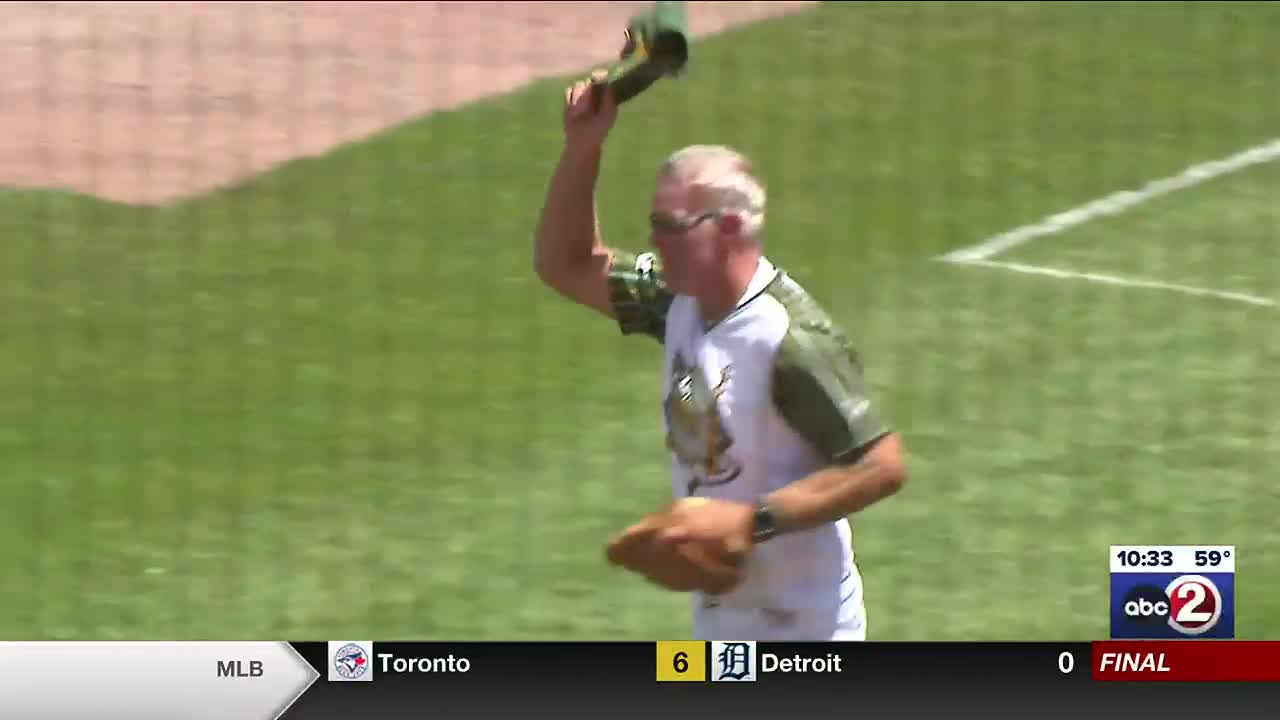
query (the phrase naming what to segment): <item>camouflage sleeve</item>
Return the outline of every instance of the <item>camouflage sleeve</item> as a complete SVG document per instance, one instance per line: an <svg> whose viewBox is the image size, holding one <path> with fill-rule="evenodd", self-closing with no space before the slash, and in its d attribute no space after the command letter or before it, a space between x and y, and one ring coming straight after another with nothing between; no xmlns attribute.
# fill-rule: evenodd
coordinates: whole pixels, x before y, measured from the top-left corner
<svg viewBox="0 0 1280 720"><path fill-rule="evenodd" d="M615 250L610 265L608 277L610 303L619 326L623 334L641 333L664 342L667 312L674 296L663 283L660 263L653 253L636 254Z"/></svg>
<svg viewBox="0 0 1280 720"><path fill-rule="evenodd" d="M829 322L796 323L790 327L776 354L773 372L773 400L780 414L795 431L811 443L828 462L851 462L861 457L874 442L889 432L873 408L864 381L860 362L854 349L846 337Z"/></svg>

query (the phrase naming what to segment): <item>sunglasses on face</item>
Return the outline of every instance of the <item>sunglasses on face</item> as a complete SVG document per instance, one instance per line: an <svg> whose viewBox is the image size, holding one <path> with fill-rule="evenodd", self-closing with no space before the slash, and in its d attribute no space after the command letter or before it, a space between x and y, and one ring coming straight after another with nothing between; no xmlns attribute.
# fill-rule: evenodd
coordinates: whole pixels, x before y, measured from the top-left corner
<svg viewBox="0 0 1280 720"><path fill-rule="evenodd" d="M650 214L650 224L653 230L670 234L683 234L705 221L718 215L714 212L709 212L689 218L680 218L654 212Z"/></svg>

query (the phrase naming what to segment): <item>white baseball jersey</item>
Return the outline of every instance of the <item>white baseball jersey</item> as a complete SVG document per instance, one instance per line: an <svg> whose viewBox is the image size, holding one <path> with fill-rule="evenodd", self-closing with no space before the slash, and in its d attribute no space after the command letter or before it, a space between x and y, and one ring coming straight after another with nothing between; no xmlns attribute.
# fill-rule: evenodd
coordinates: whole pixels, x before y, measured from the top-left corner
<svg viewBox="0 0 1280 720"><path fill-rule="evenodd" d="M623 333L646 333L664 344L665 357L661 387L661 407L671 461L673 497L694 495L748 503L835 462L852 459L885 434L864 392L859 361L843 333L799 285L764 258L734 312L710 328L704 325L695 298L673 295L664 287L655 255L616 254L611 271L611 300ZM731 593L713 598L693 594L696 639L737 640L804 640L859 639L866 635L861 580L853 555L851 528L846 518L811 530L780 535L753 548L744 582Z"/></svg>

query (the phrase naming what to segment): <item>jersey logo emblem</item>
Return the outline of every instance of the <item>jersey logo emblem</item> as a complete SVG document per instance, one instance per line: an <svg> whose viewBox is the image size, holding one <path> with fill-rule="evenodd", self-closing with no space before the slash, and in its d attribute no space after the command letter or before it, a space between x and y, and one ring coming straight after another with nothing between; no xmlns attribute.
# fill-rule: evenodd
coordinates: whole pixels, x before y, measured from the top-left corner
<svg viewBox="0 0 1280 720"><path fill-rule="evenodd" d="M681 355L677 354L672 365L672 386L664 403L664 410L668 425L666 444L681 464L692 472L693 476L688 485L688 494L693 496L699 487L722 485L732 481L742 472L742 467L730 451L735 442L725 427L720 408L720 399L727 390L733 365L722 368L717 386L711 388L701 373L688 366Z"/></svg>

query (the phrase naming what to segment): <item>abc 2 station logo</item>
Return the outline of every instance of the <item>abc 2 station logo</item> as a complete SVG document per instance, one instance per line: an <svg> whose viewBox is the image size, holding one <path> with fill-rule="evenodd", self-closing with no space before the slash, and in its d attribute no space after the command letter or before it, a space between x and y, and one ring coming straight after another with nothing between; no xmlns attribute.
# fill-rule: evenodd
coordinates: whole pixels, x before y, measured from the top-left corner
<svg viewBox="0 0 1280 720"><path fill-rule="evenodd" d="M1234 562L1227 565L1219 561L1215 567L1207 561L1207 551L1190 548L1159 547L1136 550L1113 548L1110 590L1111 637L1117 639L1229 639L1235 637L1235 611ZM1182 555L1189 555L1190 561L1183 561Z"/></svg>

